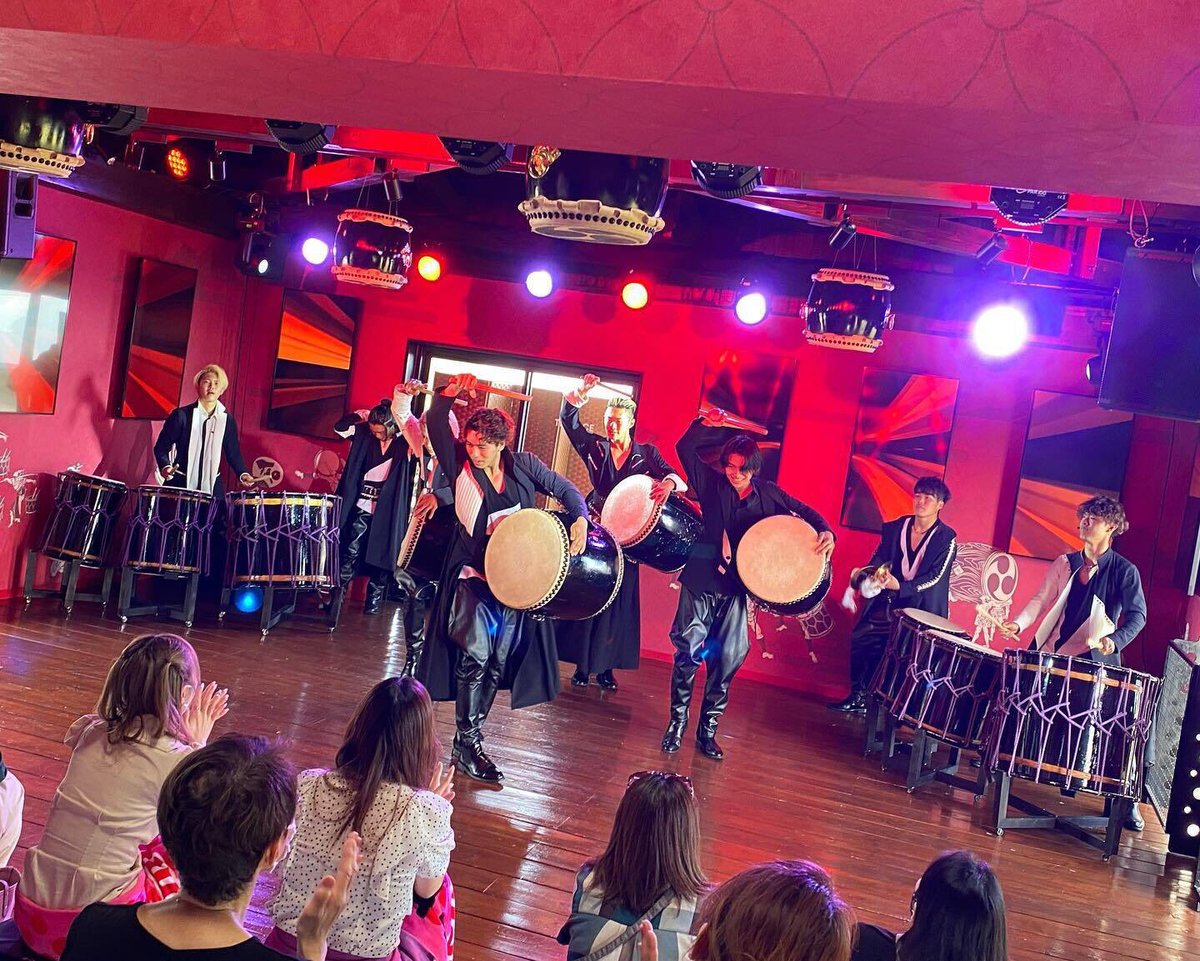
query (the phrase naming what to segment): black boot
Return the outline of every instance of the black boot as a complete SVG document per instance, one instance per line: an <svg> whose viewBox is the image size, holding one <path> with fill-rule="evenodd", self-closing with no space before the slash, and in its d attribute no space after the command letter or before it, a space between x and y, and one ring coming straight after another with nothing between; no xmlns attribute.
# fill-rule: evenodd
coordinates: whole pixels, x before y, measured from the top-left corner
<svg viewBox="0 0 1200 961"><path fill-rule="evenodd" d="M600 688L607 691L614 692L618 690L618 684L614 677L612 670L608 670L597 674L597 683Z"/></svg>
<svg viewBox="0 0 1200 961"><path fill-rule="evenodd" d="M498 783L503 780L503 775L483 749L482 726L490 710L496 691L494 680L485 666L461 653L457 673L458 689L456 703L456 732L452 757L457 769L471 778L490 783Z"/></svg>
<svg viewBox="0 0 1200 961"><path fill-rule="evenodd" d="M860 714L865 714L866 710L866 698L865 693L861 690L853 690L848 697L841 701L827 704L828 709L845 713Z"/></svg>
<svg viewBox="0 0 1200 961"><path fill-rule="evenodd" d="M706 715L701 717L701 721L697 733L697 745L702 754L714 760L723 760L724 754L716 739L716 733L719 717Z"/></svg>
<svg viewBox="0 0 1200 961"><path fill-rule="evenodd" d="M698 666L676 654L671 681L671 699L669 723L663 736L661 744L662 751L669 753L676 753L680 748L687 725L689 704L691 699L694 681Z"/></svg>
<svg viewBox="0 0 1200 961"><path fill-rule="evenodd" d="M577 669L572 676L571 681L572 685L576 687L587 687L589 683L589 677L588 673Z"/></svg>
<svg viewBox="0 0 1200 961"><path fill-rule="evenodd" d="M737 658L728 659L723 656L715 663L709 664L706 669L706 680L699 725L697 732L697 745L702 754L714 760L721 760L724 754L716 739L717 726L728 704L730 686L741 661Z"/></svg>
<svg viewBox="0 0 1200 961"><path fill-rule="evenodd" d="M401 676L414 677L425 646L425 625L423 617L419 622L413 622L409 624L405 639L406 644L404 665L401 672Z"/></svg>
<svg viewBox="0 0 1200 961"><path fill-rule="evenodd" d="M364 615L375 615L380 613L386 590L386 576L373 574L368 582L364 607Z"/></svg>

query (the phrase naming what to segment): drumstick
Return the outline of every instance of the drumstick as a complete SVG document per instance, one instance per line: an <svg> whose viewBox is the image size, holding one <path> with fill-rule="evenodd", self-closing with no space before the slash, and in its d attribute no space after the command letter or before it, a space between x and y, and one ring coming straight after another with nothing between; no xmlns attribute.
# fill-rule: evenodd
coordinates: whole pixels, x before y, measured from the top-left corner
<svg viewBox="0 0 1200 961"><path fill-rule="evenodd" d="M488 393L526 402L533 400L532 395L494 386L478 384L472 389L484 393ZM421 392L428 394L434 394L441 393L444 387L434 388L421 387ZM465 403L465 399L457 398L459 402Z"/></svg>
<svg viewBox="0 0 1200 961"><path fill-rule="evenodd" d="M1006 624L994 616L982 603L976 606L977 613L992 624L1001 634L1010 639L1014 640L1018 640L1018 635L1008 630Z"/></svg>
<svg viewBox="0 0 1200 961"><path fill-rule="evenodd" d="M633 400L634 398L631 393L602 381L598 381L596 385L605 389L613 393L627 398Z"/></svg>
<svg viewBox="0 0 1200 961"><path fill-rule="evenodd" d="M769 430L765 427L759 424L726 412L724 426L745 430L765 436L769 434ZM711 416L714 411L719 410L716 408L708 409L700 408L698 414L702 417Z"/></svg>

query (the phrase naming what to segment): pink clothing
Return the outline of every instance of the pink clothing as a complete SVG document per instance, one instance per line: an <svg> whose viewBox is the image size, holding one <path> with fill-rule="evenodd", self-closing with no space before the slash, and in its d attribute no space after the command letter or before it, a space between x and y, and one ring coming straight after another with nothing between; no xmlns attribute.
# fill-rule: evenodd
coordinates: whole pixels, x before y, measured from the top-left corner
<svg viewBox="0 0 1200 961"><path fill-rule="evenodd" d="M18 889L14 917L17 928L26 946L39 955L58 961L65 946L67 935L71 926L83 907L53 910L44 907L28 899L23 883ZM139 874L134 885L128 890L109 900L114 904L134 904L146 900L144 878Z"/></svg>
<svg viewBox="0 0 1200 961"><path fill-rule="evenodd" d="M0 782L0 867L7 865L18 843L22 828L22 818L25 795L24 787L12 772L8 771L7 775Z"/></svg>

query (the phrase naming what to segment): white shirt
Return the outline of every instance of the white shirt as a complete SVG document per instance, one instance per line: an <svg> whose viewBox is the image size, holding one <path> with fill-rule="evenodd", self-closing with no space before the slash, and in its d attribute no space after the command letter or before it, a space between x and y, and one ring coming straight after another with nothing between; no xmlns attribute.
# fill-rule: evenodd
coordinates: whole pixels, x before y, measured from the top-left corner
<svg viewBox="0 0 1200 961"><path fill-rule="evenodd" d="M429 791L416 791L405 785L389 782L382 783L363 825L363 866L352 882L347 905L331 929L327 944L336 951L368 958L388 956L397 946L403 921L412 911L414 882L417 877L438 878L446 872L455 842L450 822L452 807L449 801ZM289 854L281 867L282 881L279 892L267 905L276 925L294 936L298 917L321 877L335 872L340 858L343 825L352 796L347 780L335 773L315 768L299 775L296 830Z"/></svg>

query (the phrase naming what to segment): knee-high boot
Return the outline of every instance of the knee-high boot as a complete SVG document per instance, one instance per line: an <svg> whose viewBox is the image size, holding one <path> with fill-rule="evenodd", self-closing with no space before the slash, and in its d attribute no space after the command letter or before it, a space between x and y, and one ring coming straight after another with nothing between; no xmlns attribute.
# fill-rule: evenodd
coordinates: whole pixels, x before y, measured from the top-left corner
<svg viewBox="0 0 1200 961"><path fill-rule="evenodd" d="M503 780L503 775L483 750L482 727L495 696L495 686L490 682L487 667L464 653L460 653L457 672L456 729L453 758L459 771L476 780L495 783Z"/></svg>
<svg viewBox="0 0 1200 961"><path fill-rule="evenodd" d="M670 694L671 698L669 721L661 746L664 752L673 753L679 750L687 725L695 678L699 665L691 656L677 651L675 656L671 680Z"/></svg>

